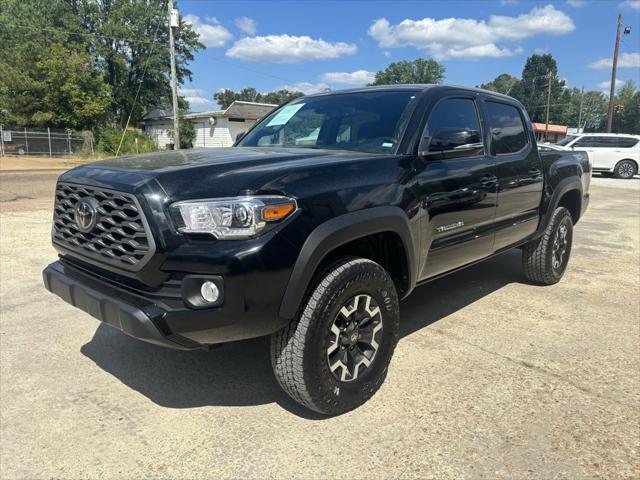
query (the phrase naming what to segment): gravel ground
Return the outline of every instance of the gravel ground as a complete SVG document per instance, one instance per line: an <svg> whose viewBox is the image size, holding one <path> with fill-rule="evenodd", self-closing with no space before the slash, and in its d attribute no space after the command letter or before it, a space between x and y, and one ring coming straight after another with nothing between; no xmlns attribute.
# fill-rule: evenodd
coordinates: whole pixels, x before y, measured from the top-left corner
<svg viewBox="0 0 640 480"><path fill-rule="evenodd" d="M531 286L522 279L519 251L514 251L421 287L401 306L402 336L386 382L374 399L355 411L336 418L320 418L298 407L280 391L270 370L266 339L234 343L208 352L176 352L136 341L76 310L44 290L39 272L56 257L49 243L51 195L55 174L0 178L0 305L0 478L225 478L504 478L531 479L638 478L640 470L640 197L635 179L623 188L609 188L609 180L594 179L591 207L576 229L571 264L562 282L552 287Z"/></svg>

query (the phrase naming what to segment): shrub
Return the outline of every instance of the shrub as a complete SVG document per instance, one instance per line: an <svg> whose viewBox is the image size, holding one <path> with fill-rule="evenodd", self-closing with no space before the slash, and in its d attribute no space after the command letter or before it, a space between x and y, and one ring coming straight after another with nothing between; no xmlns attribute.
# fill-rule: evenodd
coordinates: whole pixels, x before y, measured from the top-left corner
<svg viewBox="0 0 640 480"><path fill-rule="evenodd" d="M159 150L156 142L144 134L144 132L137 130L127 130L120 148L119 155L126 155L156 151ZM116 155L122 136L123 131L119 129L105 129L100 131L98 135L97 148L99 152L111 155Z"/></svg>

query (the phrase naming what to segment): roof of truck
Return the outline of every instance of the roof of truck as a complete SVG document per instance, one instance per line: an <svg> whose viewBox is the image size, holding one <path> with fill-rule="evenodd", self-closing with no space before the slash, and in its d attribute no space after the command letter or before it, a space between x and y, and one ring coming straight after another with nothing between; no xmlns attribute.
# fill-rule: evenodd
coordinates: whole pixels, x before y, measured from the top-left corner
<svg viewBox="0 0 640 480"><path fill-rule="evenodd" d="M392 84L388 85L378 85L338 90L328 91L307 95L304 97L313 97L336 94L361 93L376 91L424 91L432 89L448 89L465 90L477 93L481 93L503 98L505 99L514 100L513 98L497 92L471 87L459 85L424 84Z"/></svg>

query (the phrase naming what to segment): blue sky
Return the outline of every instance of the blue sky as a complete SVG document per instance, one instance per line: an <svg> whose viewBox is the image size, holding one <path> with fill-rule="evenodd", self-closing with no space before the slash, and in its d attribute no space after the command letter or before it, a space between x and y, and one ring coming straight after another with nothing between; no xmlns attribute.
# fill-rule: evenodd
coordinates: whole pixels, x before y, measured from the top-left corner
<svg viewBox="0 0 640 480"><path fill-rule="evenodd" d="M363 85L370 81L372 74L395 61L419 58L435 58L446 66L445 83L474 86L491 80L501 72L520 76L527 56L536 53L551 53L559 64L559 74L569 85L604 91L608 89L617 15L623 14L623 25L632 26L632 34L622 36L618 76L620 82L631 79L640 84L640 0L582 0L540 1L519 0L425 1L339 0L309 1L178 0L178 9L199 33L207 48L197 54L191 65L194 81L181 87L181 93L188 98L194 111L216 109L212 94L222 88L240 89L251 86L262 92L282 88L297 89L309 93L329 88L333 90Z"/></svg>

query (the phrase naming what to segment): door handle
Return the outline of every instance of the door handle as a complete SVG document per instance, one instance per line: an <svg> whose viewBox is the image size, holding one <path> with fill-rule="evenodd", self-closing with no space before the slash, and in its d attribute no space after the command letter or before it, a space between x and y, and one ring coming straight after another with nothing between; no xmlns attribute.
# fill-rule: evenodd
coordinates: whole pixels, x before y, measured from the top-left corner
<svg viewBox="0 0 640 480"><path fill-rule="evenodd" d="M490 174L487 174L480 179L480 183L483 187L488 188L494 186L497 182L498 178L494 175Z"/></svg>
<svg viewBox="0 0 640 480"><path fill-rule="evenodd" d="M537 168L532 168L528 173L529 176L532 177L536 178L541 175L541 170Z"/></svg>

